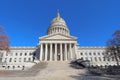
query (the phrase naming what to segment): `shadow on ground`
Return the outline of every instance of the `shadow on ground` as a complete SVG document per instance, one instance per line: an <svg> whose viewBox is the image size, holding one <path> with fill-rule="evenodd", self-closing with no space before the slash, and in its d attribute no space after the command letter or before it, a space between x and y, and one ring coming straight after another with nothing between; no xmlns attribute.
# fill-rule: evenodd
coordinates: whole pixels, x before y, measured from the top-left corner
<svg viewBox="0 0 120 80"><path fill-rule="evenodd" d="M71 75L69 76L76 80L120 80L120 78L118 78L114 76L108 75L109 76L99 75L94 75L87 72L83 74L79 73L78 75Z"/></svg>

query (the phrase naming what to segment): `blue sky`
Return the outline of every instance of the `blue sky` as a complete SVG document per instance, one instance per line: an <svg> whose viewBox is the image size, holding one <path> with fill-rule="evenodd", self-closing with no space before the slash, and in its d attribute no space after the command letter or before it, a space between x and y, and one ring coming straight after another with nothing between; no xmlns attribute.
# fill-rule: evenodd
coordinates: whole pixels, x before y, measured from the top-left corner
<svg viewBox="0 0 120 80"><path fill-rule="evenodd" d="M78 38L78 42L80 46L105 46L106 44L106 42L111 36L115 30L120 29L120 0L0 0L0 25L4 26L5 30L6 28L7 33L10 37L10 45L13 46L36 46L38 43L38 37L46 35L46 32L52 20L56 15L57 11L58 8L59 10L61 15L65 20L70 30L72 36L76 36Z"/></svg>

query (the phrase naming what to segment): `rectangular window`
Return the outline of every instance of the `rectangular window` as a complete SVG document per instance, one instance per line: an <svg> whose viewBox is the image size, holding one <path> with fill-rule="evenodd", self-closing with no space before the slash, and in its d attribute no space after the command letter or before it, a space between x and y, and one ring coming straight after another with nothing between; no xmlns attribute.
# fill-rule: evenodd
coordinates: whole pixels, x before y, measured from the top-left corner
<svg viewBox="0 0 120 80"><path fill-rule="evenodd" d="M95 58L94 58L96 62L97 60L96 56Z"/></svg>
<svg viewBox="0 0 120 80"><path fill-rule="evenodd" d="M101 61L101 57L99 57L99 61Z"/></svg>
<svg viewBox="0 0 120 80"><path fill-rule="evenodd" d="M88 54L91 55L91 53Z"/></svg>
<svg viewBox="0 0 120 80"><path fill-rule="evenodd" d="M90 57L90 58L92 62L92 57Z"/></svg>
<svg viewBox="0 0 120 80"><path fill-rule="evenodd" d="M28 53L25 53L25 57L27 54Z"/></svg>
<svg viewBox="0 0 120 80"><path fill-rule="evenodd" d="M10 58L9 61L10 63L12 60L12 58Z"/></svg>
<svg viewBox="0 0 120 80"><path fill-rule="evenodd" d="M101 54L104 55L104 53Z"/></svg>
<svg viewBox="0 0 120 80"><path fill-rule="evenodd" d="M106 59L107 58L103 57L103 61L106 61Z"/></svg>
<svg viewBox="0 0 120 80"><path fill-rule="evenodd" d="M108 61L110 61L110 58L107 58Z"/></svg>
<svg viewBox="0 0 120 80"><path fill-rule="evenodd" d="M22 53L20 53L20 56L22 56Z"/></svg>
<svg viewBox="0 0 120 80"><path fill-rule="evenodd" d="M32 53L29 53L29 55L32 55Z"/></svg>
<svg viewBox="0 0 120 80"><path fill-rule="evenodd" d="M84 58L87 60L88 60L88 57Z"/></svg>
<svg viewBox="0 0 120 80"><path fill-rule="evenodd" d="M7 58L6 57L4 62L7 62Z"/></svg>
<svg viewBox="0 0 120 80"><path fill-rule="evenodd" d="M114 57L112 57L112 61L114 61Z"/></svg>
<svg viewBox="0 0 120 80"><path fill-rule="evenodd" d="M80 54L81 55L83 55L82 51Z"/></svg>
<svg viewBox="0 0 120 80"><path fill-rule="evenodd" d="M19 54L16 53L15 55L17 56Z"/></svg>
<svg viewBox="0 0 120 80"><path fill-rule="evenodd" d="M31 58L28 59L30 63L31 59Z"/></svg>
<svg viewBox="0 0 120 80"><path fill-rule="evenodd" d="M24 58L24 62L26 62L26 58Z"/></svg>
<svg viewBox="0 0 120 80"><path fill-rule="evenodd" d="M21 58L19 58L19 62L21 62Z"/></svg>
<svg viewBox="0 0 120 80"><path fill-rule="evenodd" d="M16 58L14 58L14 62L16 62Z"/></svg>

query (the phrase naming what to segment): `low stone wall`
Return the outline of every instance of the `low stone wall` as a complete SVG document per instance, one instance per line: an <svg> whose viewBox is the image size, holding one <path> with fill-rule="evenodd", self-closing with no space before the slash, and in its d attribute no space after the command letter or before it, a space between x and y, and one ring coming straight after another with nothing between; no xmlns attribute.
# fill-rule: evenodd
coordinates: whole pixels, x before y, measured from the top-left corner
<svg viewBox="0 0 120 80"><path fill-rule="evenodd" d="M106 74L110 74L114 75L118 74L116 75L120 74L120 66L92 66L88 68L88 71L93 74L100 74L98 75Z"/></svg>

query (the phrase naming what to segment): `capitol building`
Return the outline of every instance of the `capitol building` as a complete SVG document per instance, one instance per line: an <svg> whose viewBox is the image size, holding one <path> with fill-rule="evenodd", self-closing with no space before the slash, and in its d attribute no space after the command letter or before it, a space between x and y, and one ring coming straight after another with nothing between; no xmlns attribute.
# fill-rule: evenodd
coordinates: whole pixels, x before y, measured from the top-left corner
<svg viewBox="0 0 120 80"><path fill-rule="evenodd" d="M1 51L2 54L3 52L2 59L2 64L1 69L13 69L13 66L15 70L21 70L24 66L26 70L27 69L30 68L37 63L44 61L48 62L51 61L70 61L77 59L89 60L90 61L90 65L99 66L112 65L116 65L115 60L114 58L108 59L110 58L105 58L105 47L93 46L89 47L85 46L86 47L80 46L78 46L77 39L75 36L71 36L70 33L69 27L67 25L64 19L61 17L59 11L56 16L51 22L48 29L47 30L47 35L39 37L39 41L37 46L29 47L21 46L23 47L11 47L10 52L8 53L5 51Z"/></svg>

